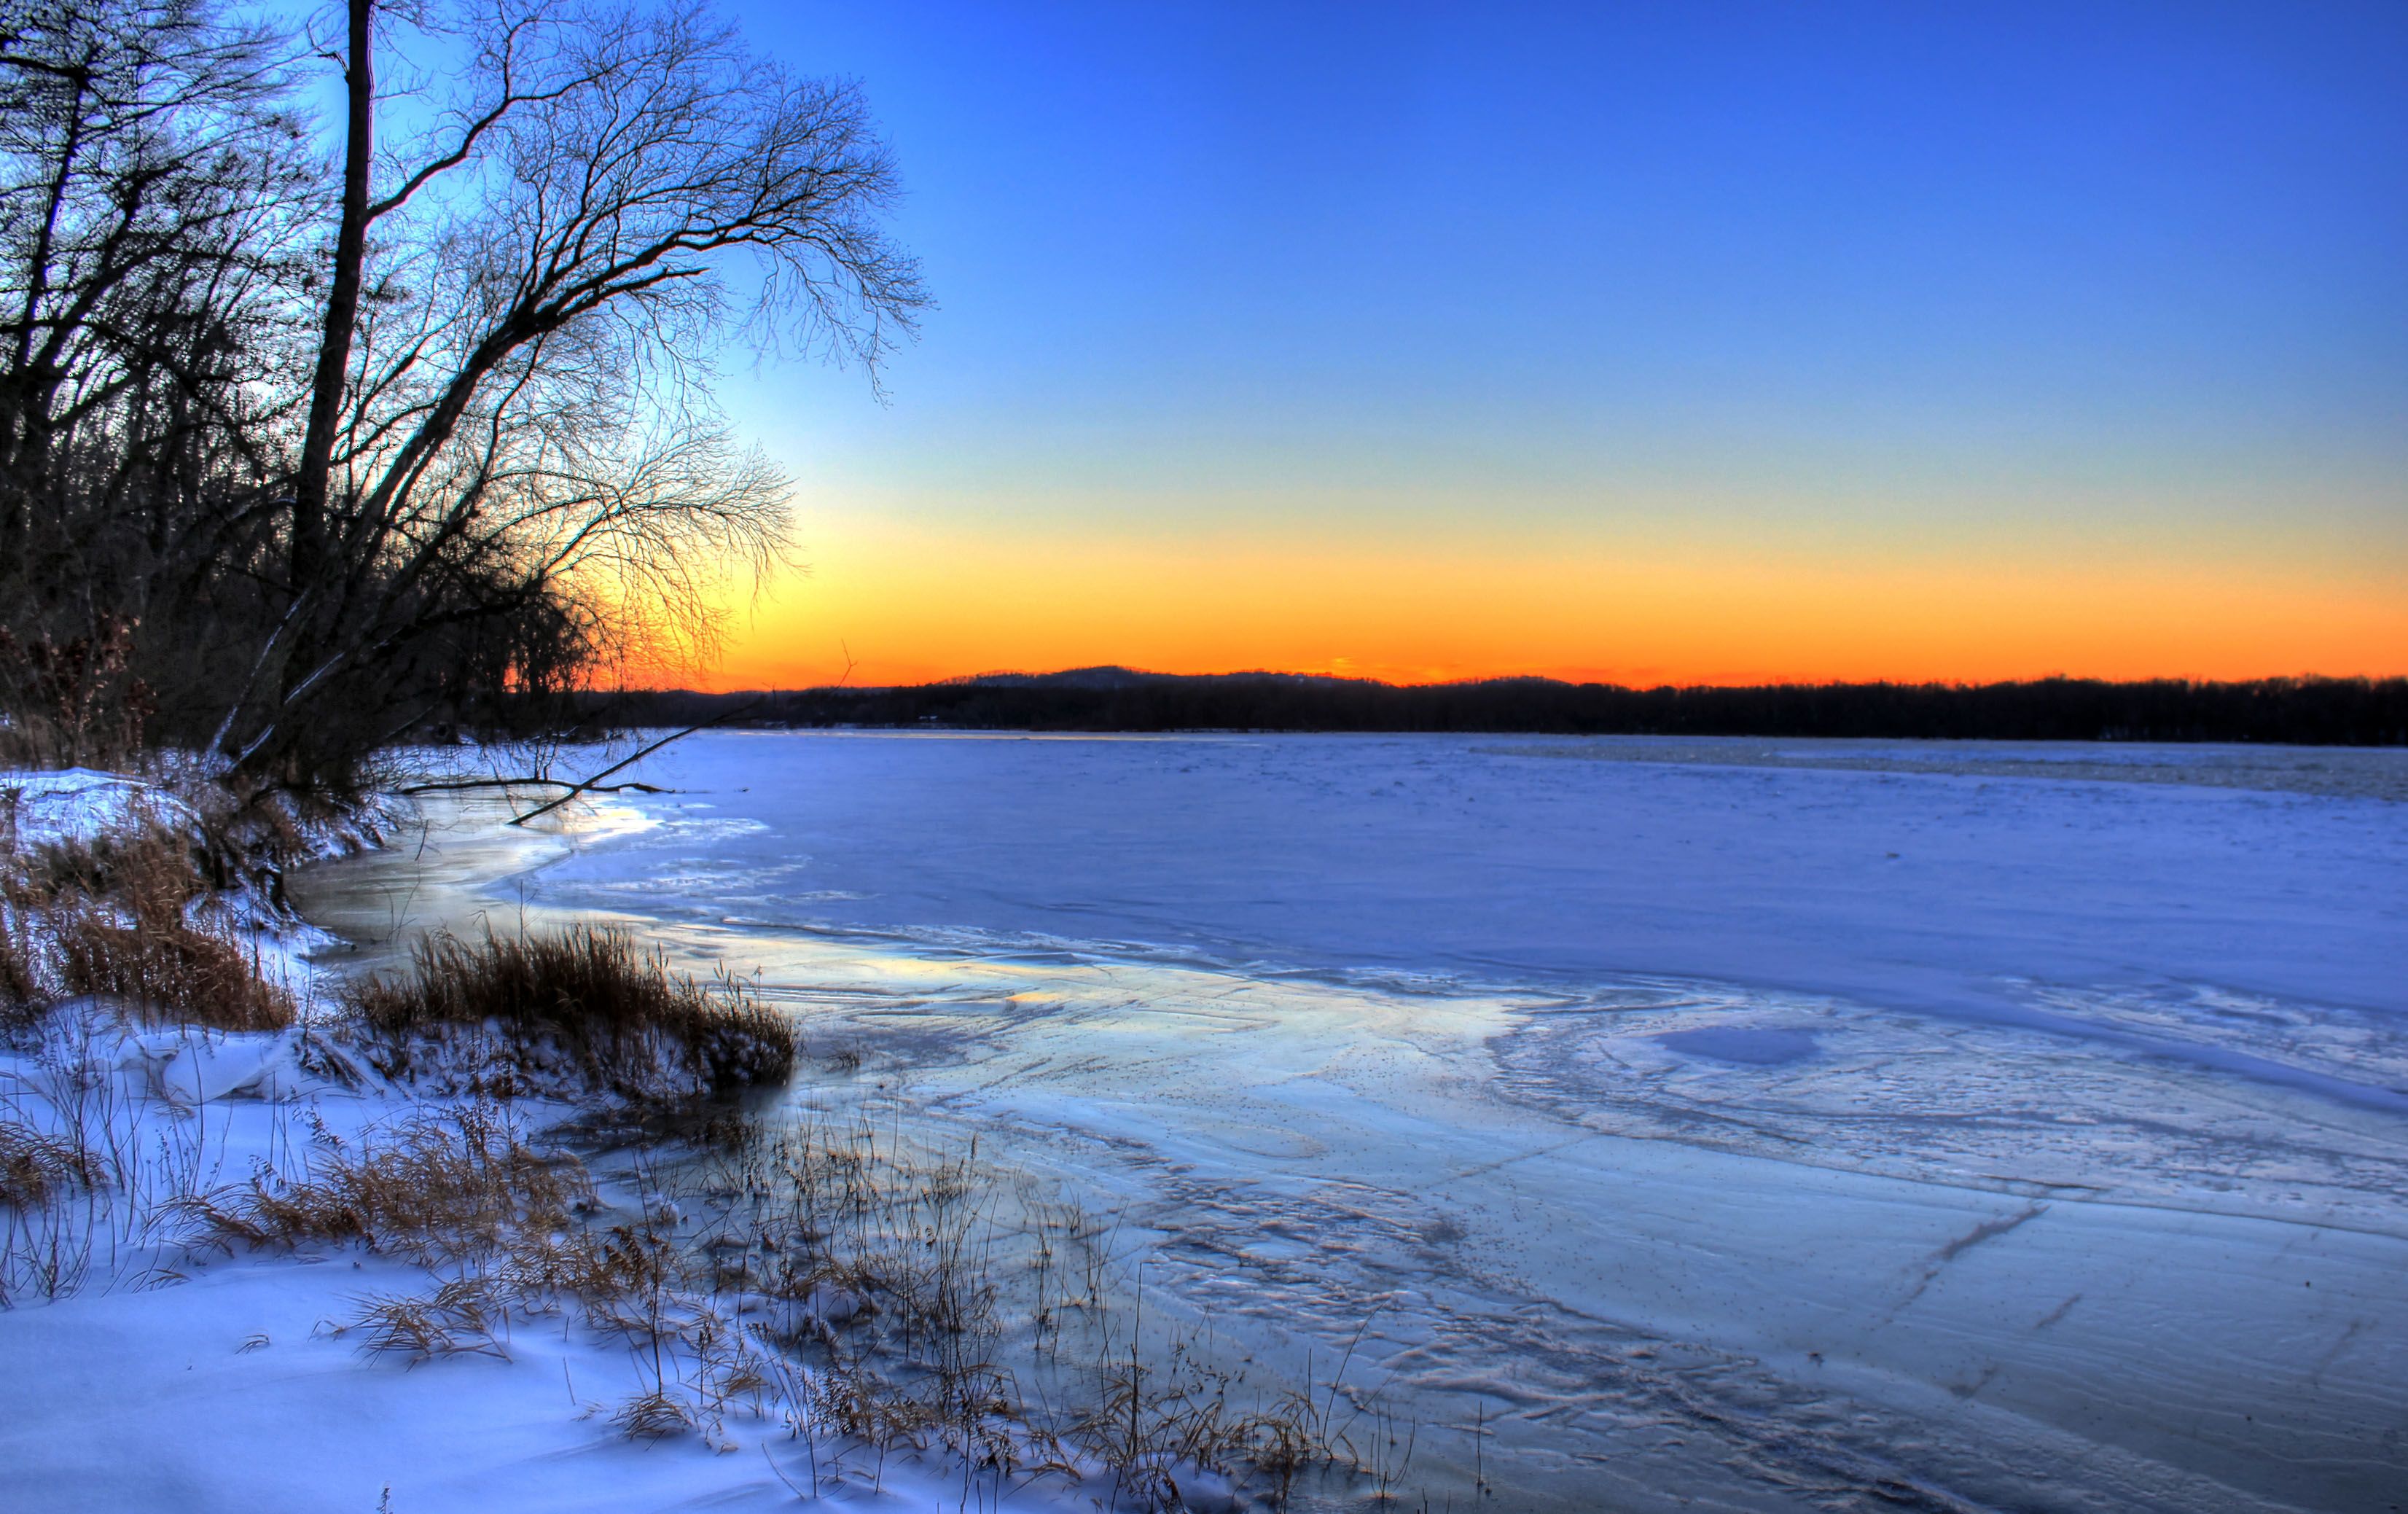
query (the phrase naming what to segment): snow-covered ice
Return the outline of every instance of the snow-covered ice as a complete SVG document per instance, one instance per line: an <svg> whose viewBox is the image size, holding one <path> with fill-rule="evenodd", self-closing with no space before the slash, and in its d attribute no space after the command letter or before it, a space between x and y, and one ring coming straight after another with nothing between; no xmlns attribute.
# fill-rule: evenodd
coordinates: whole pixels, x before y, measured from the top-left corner
<svg viewBox="0 0 2408 1514"><path fill-rule="evenodd" d="M644 765L677 794L610 800L563 837L527 837L474 818L322 875L307 897L322 920L365 939L434 922L614 913L746 972L804 1017L815 1045L860 1050L866 1077L900 1083L930 1125L979 1133L998 1158L1118 1216L1161 1299L1266 1363L1358 1346L1385 1413L1419 1426L1412 1482L1460 1492L1475 1458L1520 1507L1727 1507L2391 1508L2408 1466L2408 805L2396 801L2408 753L1216 736L1127 739L719 733L695 737Z"/></svg>

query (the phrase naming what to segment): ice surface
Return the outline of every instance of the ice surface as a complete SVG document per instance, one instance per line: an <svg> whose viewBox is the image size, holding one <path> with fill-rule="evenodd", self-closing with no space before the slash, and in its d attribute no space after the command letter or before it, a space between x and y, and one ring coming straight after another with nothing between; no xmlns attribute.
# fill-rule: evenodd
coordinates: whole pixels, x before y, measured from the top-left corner
<svg viewBox="0 0 2408 1514"><path fill-rule="evenodd" d="M1139 741L721 734L695 737L646 765L651 780L692 790L633 805L661 828L628 852L591 851L545 878L552 898L784 926L985 931L1175 949L1220 965L1436 973L1475 982L1584 984L1632 973L1748 983L2076 1031L2137 1030L2034 995L2033 984L2159 989L2189 984L2394 1014L2408 1008L2408 829L2398 805L2250 789L1519 757L1495 740L1209 737Z"/></svg>
<svg viewBox="0 0 2408 1514"><path fill-rule="evenodd" d="M579 835L531 839L473 820L323 876L312 907L352 929L601 910L653 925L692 954L753 971L810 1032L1009 1162L1117 1215L1166 1300L1265 1363L1358 1346L1392 1412L1421 1426L1416 1468L1441 1497L1480 1455L1522 1507L2388 1508L2408 1478L2408 754L1836 743L1573 743L1435 738L1068 738L710 734L669 749L642 776L683 792L604 804Z"/></svg>

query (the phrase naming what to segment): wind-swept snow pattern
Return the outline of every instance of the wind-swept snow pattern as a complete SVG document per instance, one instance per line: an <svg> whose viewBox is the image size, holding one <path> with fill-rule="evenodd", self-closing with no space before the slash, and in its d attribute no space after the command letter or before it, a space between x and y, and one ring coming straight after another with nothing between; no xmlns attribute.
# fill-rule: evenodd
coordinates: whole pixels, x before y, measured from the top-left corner
<svg viewBox="0 0 2408 1514"><path fill-rule="evenodd" d="M527 840L469 822L317 879L320 917L360 938L444 920L622 916L744 972L799 1017L824 1066L910 1101L928 1130L980 1136L987 1156L1106 1214L1157 1299L1265 1371L1349 1349L1434 1502L1486 1483L1514 1508L2391 1509L2408 1475L2408 805L2393 800L2408 755L2333 754L2347 782L2301 777L2318 755L2262 751L1534 742L1435 738L1065 738L714 734L669 749L642 776L680 791L603 805L583 835Z"/></svg>

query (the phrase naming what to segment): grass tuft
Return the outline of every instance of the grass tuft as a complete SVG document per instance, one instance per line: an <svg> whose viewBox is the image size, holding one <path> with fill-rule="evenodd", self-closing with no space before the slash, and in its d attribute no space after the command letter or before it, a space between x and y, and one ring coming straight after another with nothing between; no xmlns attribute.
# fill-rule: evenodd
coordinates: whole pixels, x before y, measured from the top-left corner
<svg viewBox="0 0 2408 1514"><path fill-rule="evenodd" d="M612 1422L631 1438L656 1439L695 1429L698 1423L693 1410L675 1394L663 1388L654 1388L631 1398L611 1415Z"/></svg>
<svg viewBox="0 0 2408 1514"><path fill-rule="evenodd" d="M494 1334L494 1326L499 1308L491 1296L492 1289L484 1278L472 1275L445 1280L432 1296L376 1295L362 1300L363 1312L351 1327L367 1332L362 1348L372 1354L399 1354L415 1363L441 1356L485 1355L507 1361L509 1357Z"/></svg>
<svg viewBox="0 0 2408 1514"><path fill-rule="evenodd" d="M142 1018L229 1031L275 1031L293 1024L296 1009L289 993L261 978L237 925L211 901L211 877L187 839L157 826L15 856L0 883L5 926L0 928L0 997L20 1013L52 994L100 996L115 1000Z"/></svg>
<svg viewBox="0 0 2408 1514"><path fill-rule="evenodd" d="M98 1155L76 1144L14 1120L0 1121L0 1208L36 1208L49 1204L61 1193L77 1189L90 1190L104 1178Z"/></svg>
<svg viewBox="0 0 2408 1514"><path fill-rule="evenodd" d="M363 979L343 991L370 1044L370 1059L386 1076L408 1079L459 1073L478 1090L509 1096L566 1078L639 1101L669 1093L728 1094L752 1086L781 1082L791 1075L798 1047L792 1024L727 978L709 987L671 971L663 953L643 948L624 930L579 925L556 933L464 940L446 933L418 942L406 972Z"/></svg>
<svg viewBox="0 0 2408 1514"><path fill-rule="evenodd" d="M289 1177L264 1171L246 1185L194 1200L191 1213L203 1235L225 1249L352 1242L428 1265L488 1258L503 1251L521 1234L549 1234L570 1227L569 1207L589 1193L580 1169L529 1146L517 1125L491 1104L479 1103L411 1118L358 1150L331 1143L312 1156L308 1173Z"/></svg>

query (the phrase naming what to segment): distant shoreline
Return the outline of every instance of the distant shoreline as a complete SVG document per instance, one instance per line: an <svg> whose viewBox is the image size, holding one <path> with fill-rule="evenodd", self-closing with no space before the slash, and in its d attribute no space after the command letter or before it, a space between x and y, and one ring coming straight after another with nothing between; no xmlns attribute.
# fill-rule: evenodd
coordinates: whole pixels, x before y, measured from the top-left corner
<svg viewBox="0 0 2408 1514"><path fill-rule="evenodd" d="M579 697L581 715L596 725L670 727L709 723L767 728L859 728L1123 732L1198 730L2265 743L2356 746L2408 746L2408 678L2290 678L2231 682L2051 679L1971 685L1876 683L1637 688L1522 677L1420 686L1272 671L1183 676L1098 667L1043 674L1002 673L915 685L707 693L683 689L593 692Z"/></svg>

